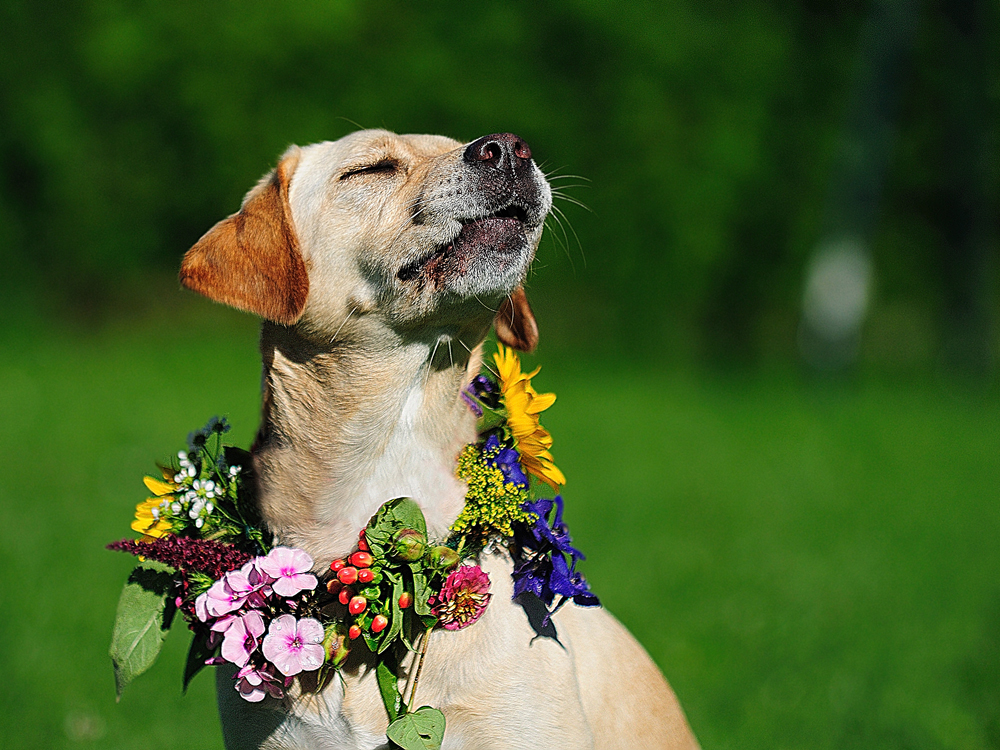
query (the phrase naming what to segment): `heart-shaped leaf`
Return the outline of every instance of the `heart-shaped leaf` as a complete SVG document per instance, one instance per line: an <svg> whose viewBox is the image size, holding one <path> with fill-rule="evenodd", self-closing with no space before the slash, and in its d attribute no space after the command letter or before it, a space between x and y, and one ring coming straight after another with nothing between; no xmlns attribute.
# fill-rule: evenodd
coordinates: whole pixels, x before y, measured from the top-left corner
<svg viewBox="0 0 1000 750"><path fill-rule="evenodd" d="M445 717L440 710L427 706L423 706L415 711L404 715L390 724L387 730L387 736L391 742L404 750L438 750L441 746L445 729Z"/></svg>

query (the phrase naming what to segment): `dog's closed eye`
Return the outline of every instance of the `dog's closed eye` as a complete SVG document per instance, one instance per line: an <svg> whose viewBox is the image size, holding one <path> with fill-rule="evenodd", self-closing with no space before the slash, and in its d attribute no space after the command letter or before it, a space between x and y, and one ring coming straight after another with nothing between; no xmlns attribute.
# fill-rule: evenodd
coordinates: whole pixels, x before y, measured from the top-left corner
<svg viewBox="0 0 1000 750"><path fill-rule="evenodd" d="M400 166L396 160L385 158L374 163L348 168L340 175L339 179L343 180L365 175L389 175L398 171Z"/></svg>

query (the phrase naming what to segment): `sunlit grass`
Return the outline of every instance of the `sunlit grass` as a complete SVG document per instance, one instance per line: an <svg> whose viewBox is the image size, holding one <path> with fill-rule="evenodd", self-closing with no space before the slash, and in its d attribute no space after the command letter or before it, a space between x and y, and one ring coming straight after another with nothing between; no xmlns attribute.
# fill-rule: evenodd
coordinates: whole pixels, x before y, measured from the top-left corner
<svg viewBox="0 0 1000 750"><path fill-rule="evenodd" d="M555 437L554 457L567 475L567 515L593 588L644 643L672 681L705 748L786 747L816 748L995 747L1000 740L1000 522L997 402L948 398L934 383L825 385L778 377L741 379L611 371L543 358L537 388L560 394L543 421ZM9 702L4 747L210 748L221 744L210 677L201 675L183 697L179 680L186 638L179 624L158 664L131 686L117 705L107 650L117 594L132 561L102 546L126 535L134 505L145 497L140 478L214 413L229 414L234 442L247 446L257 424L259 371L254 322L217 308L197 304L99 332L43 329L0 333L0 451L6 466L0 489L0 566L0 651Z"/></svg>

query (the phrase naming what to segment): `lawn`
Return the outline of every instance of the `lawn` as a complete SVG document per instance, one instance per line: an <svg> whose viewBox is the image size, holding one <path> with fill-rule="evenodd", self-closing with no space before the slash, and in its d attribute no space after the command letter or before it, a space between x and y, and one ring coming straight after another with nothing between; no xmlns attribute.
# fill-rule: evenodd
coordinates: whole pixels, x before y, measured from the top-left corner
<svg viewBox="0 0 1000 750"><path fill-rule="evenodd" d="M793 375L725 376L626 371L557 357L547 359L535 385L560 395L544 421L555 436L555 457L567 476L567 515L593 588L642 641L672 681L704 748L984 748L1000 746L1000 436L996 396L956 395L935 381L872 379L846 384L808 382ZM24 325L0 331L0 452L7 468L0 486L0 570L0 660L9 686L4 748L216 748L221 744L210 677L201 675L182 696L179 676L187 639L179 623L155 668L134 683L116 705L107 649L117 596L132 560L103 546L127 535L134 505L146 496L140 480L213 413L231 417L233 442L248 445L257 423L259 370L253 321L197 301L149 313L141 322L93 327Z"/></svg>

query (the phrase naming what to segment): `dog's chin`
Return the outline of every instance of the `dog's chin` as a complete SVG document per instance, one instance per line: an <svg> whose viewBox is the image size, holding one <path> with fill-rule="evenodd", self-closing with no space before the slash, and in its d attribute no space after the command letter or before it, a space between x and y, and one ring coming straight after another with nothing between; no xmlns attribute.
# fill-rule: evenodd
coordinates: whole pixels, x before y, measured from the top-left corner
<svg viewBox="0 0 1000 750"><path fill-rule="evenodd" d="M506 294L513 290L523 277L531 258L532 240L529 236L535 234L518 215L494 215L464 223L456 236L429 254L407 264L398 270L396 277L406 285L429 290L467 296L487 294Z"/></svg>

